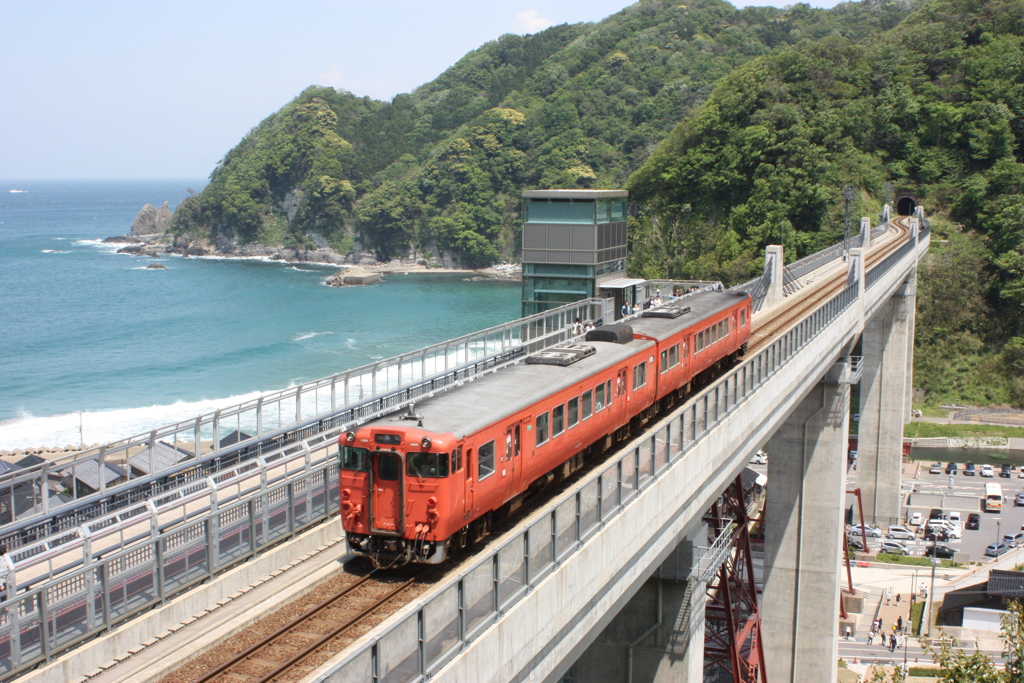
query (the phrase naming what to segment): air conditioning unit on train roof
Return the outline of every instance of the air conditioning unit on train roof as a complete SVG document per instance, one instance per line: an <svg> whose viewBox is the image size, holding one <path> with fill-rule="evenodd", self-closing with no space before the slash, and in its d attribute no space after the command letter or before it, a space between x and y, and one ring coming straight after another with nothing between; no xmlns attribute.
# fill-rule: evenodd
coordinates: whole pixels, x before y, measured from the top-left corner
<svg viewBox="0 0 1024 683"><path fill-rule="evenodd" d="M642 311L641 317L646 318L676 318L690 311L690 306L677 307L667 306Z"/></svg>
<svg viewBox="0 0 1024 683"><path fill-rule="evenodd" d="M571 365L579 360L595 353L595 347L582 344L574 344L553 347L531 355L527 357L526 364L539 364L563 366Z"/></svg>

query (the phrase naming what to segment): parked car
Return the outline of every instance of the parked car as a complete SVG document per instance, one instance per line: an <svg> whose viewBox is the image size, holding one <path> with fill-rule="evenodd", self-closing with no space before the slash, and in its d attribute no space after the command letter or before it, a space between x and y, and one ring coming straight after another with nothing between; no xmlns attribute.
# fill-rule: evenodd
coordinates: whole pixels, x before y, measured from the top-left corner
<svg viewBox="0 0 1024 683"><path fill-rule="evenodd" d="M938 545L934 545L927 548L924 553L924 557L933 557L943 559L952 559L955 553L955 551L947 546Z"/></svg>
<svg viewBox="0 0 1024 683"><path fill-rule="evenodd" d="M916 526L921 526L923 523L923 513L919 512L913 512L909 521L909 525Z"/></svg>
<svg viewBox="0 0 1024 683"><path fill-rule="evenodd" d="M980 528L980 513L972 513L968 515L967 521L965 527L967 529L976 530Z"/></svg>
<svg viewBox="0 0 1024 683"><path fill-rule="evenodd" d="M945 473L949 475L956 475L958 471L958 467L957 463L953 462L948 462L946 468Z"/></svg>
<svg viewBox="0 0 1024 683"><path fill-rule="evenodd" d="M934 474L942 474L942 467L941 463L936 462L931 465L929 469L929 473Z"/></svg>
<svg viewBox="0 0 1024 683"><path fill-rule="evenodd" d="M767 464L767 455L764 451L760 450L755 453L755 454L750 461L750 464L758 464L763 465Z"/></svg>
<svg viewBox="0 0 1024 683"><path fill-rule="evenodd" d="M1021 492L1016 495L1014 502L1014 506L1024 506L1024 492Z"/></svg>
<svg viewBox="0 0 1024 683"><path fill-rule="evenodd" d="M954 523L947 521L941 521L929 524L929 530L940 530L944 532L948 538L961 538L962 534L962 528L958 523Z"/></svg>
<svg viewBox="0 0 1024 683"><path fill-rule="evenodd" d="M964 476L974 476L976 473L976 467L974 463L969 462L965 464L964 471Z"/></svg>
<svg viewBox="0 0 1024 683"><path fill-rule="evenodd" d="M994 470L992 466L987 464L982 466L980 472L980 477L994 477L995 475Z"/></svg>
<svg viewBox="0 0 1024 683"><path fill-rule="evenodd" d="M939 527L926 529L925 540L936 541L949 541L951 538L945 529Z"/></svg>
<svg viewBox="0 0 1024 683"><path fill-rule="evenodd" d="M903 526L890 526L886 537L890 539L913 540L916 536L915 532Z"/></svg>
<svg viewBox="0 0 1024 683"><path fill-rule="evenodd" d="M1003 535L1002 541L1003 543L1013 548L1017 547L1024 544L1024 530Z"/></svg>
<svg viewBox="0 0 1024 683"><path fill-rule="evenodd" d="M1002 542L989 544L986 548L984 555L992 557L997 557L1008 552L1011 548Z"/></svg>
<svg viewBox="0 0 1024 683"><path fill-rule="evenodd" d="M1002 464L1000 472L1000 477L1009 478L1011 477L1011 473L1012 467L1010 464Z"/></svg>
<svg viewBox="0 0 1024 683"><path fill-rule="evenodd" d="M880 543L879 552L882 553L886 553L896 555L910 555L909 551L906 545L894 540L885 540Z"/></svg>
<svg viewBox="0 0 1024 683"><path fill-rule="evenodd" d="M929 521L934 520L939 520L944 519L945 516L943 511L940 509L931 509L929 513Z"/></svg>
<svg viewBox="0 0 1024 683"><path fill-rule="evenodd" d="M863 543L859 540L853 537L847 537L848 548L851 550L863 551L864 547Z"/></svg>
<svg viewBox="0 0 1024 683"><path fill-rule="evenodd" d="M948 513L945 518L948 521L958 525L961 521L961 514L958 510L953 510Z"/></svg>
<svg viewBox="0 0 1024 683"><path fill-rule="evenodd" d="M882 536L880 528L869 525L864 525L864 532L866 536L878 538ZM852 536L856 536L861 535L861 524L851 525L848 533Z"/></svg>
<svg viewBox="0 0 1024 683"><path fill-rule="evenodd" d="M1018 478L1020 478L1024 479L1024 467L1023 467L1019 469L1018 474Z"/></svg>
<svg viewBox="0 0 1024 683"><path fill-rule="evenodd" d="M855 422L859 422L860 416L859 412L858 414L853 414L852 417L852 421Z"/></svg>

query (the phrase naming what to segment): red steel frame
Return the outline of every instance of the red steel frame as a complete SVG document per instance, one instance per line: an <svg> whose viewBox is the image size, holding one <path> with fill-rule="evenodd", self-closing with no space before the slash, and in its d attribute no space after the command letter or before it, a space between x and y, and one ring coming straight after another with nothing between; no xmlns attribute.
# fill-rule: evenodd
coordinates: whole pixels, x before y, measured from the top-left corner
<svg viewBox="0 0 1024 683"><path fill-rule="evenodd" d="M716 539L731 524L735 524L731 540L732 551L719 570L717 583L708 585L708 598L705 615L705 671L718 668L725 670L735 683L766 683L764 650L762 642L758 595L754 574L749 533L750 519L748 515L740 476L723 493L721 504L717 501L712 508L713 525Z"/></svg>

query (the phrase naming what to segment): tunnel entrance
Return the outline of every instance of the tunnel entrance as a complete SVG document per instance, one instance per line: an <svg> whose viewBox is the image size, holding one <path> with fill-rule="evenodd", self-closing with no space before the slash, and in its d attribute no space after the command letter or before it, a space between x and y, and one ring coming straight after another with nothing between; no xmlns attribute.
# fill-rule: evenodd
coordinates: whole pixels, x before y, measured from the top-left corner
<svg viewBox="0 0 1024 683"><path fill-rule="evenodd" d="M896 211L898 215L905 216L913 215L917 207L916 200L910 196L905 196L898 199L896 205Z"/></svg>

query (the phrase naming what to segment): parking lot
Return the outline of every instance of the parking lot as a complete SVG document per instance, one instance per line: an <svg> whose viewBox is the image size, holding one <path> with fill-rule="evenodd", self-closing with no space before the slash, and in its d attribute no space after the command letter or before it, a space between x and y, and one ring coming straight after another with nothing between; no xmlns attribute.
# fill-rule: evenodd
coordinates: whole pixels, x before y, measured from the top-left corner
<svg viewBox="0 0 1024 683"><path fill-rule="evenodd" d="M967 553L971 561L985 561L992 558L984 556L985 547L1001 539L1003 535L1021 530L1024 523L1024 506L1014 506L1016 495L1024 491L1024 478L1019 478L1017 469L1012 470L1010 478L1001 477L996 466L996 477L965 476L962 463L954 476L945 474L946 463L942 462L943 474L929 473L929 462L911 462L904 465L903 493L912 492L935 495L910 495L910 505L904 508L904 522L908 521L914 512L919 512L926 521L932 508L941 508L944 512L959 511L962 518L962 538L939 541L939 545L946 545L958 553ZM985 483L1001 484L1004 500L1001 512L984 512L983 505ZM901 541L913 555L921 556L933 542L924 539L924 528L903 524L917 533L914 540ZM975 530L965 528L969 513L980 513L980 528ZM850 470L847 477L849 491L855 488L856 471ZM869 548L873 551L877 549L878 539L869 539ZM1020 553L1024 563L1024 545L1010 552ZM855 504L855 497L848 494L848 504ZM915 498L928 501L922 504L915 504Z"/></svg>

